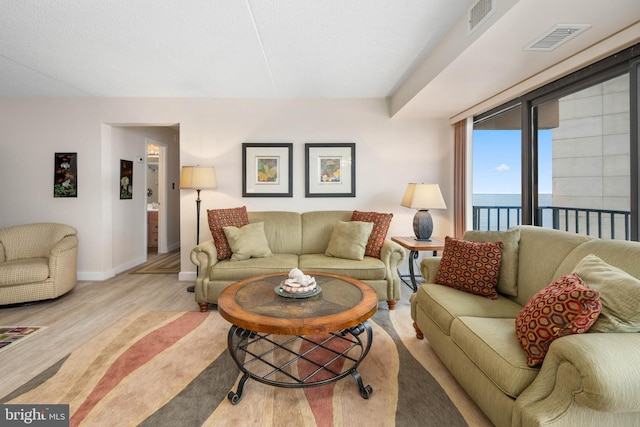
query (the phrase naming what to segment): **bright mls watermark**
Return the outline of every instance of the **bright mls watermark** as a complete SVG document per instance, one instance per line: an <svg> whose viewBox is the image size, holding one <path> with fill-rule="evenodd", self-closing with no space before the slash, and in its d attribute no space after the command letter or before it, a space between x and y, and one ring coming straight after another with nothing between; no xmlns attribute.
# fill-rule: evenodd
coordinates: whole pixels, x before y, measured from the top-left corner
<svg viewBox="0 0 640 427"><path fill-rule="evenodd" d="M32 404L2 404L0 407L0 426L5 426L9 427L18 426L59 427L69 427L69 404L36 405Z"/></svg>

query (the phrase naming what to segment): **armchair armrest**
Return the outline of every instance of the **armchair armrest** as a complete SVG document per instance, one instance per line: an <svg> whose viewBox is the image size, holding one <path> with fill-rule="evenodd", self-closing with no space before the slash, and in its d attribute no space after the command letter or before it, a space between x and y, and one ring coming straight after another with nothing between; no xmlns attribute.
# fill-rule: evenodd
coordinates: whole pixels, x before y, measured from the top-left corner
<svg viewBox="0 0 640 427"><path fill-rule="evenodd" d="M387 288L387 295L393 295L394 300L400 300L400 290L401 284L398 272L398 265L405 260L406 254L404 248L398 244L390 240L386 239L381 249L380 258L385 263L388 290Z"/></svg>
<svg viewBox="0 0 640 427"><path fill-rule="evenodd" d="M517 398L515 410L514 420L531 418L533 412L538 419L555 419L567 412L571 412L573 406L581 406L597 412L631 413L640 411L640 334L626 333L587 333L568 336L558 339L552 343L538 375L531 385Z"/></svg>
<svg viewBox="0 0 640 427"><path fill-rule="evenodd" d="M435 283L435 277L440 265L441 256L436 256L432 257L428 257L423 259L420 264L420 268L421 274L425 281L425 283Z"/></svg>
<svg viewBox="0 0 640 427"><path fill-rule="evenodd" d="M67 235L55 244L51 249L48 260L49 270L49 276L54 282L60 293L62 293L72 289L77 284L77 257L79 238L75 235Z"/></svg>
<svg viewBox="0 0 640 427"><path fill-rule="evenodd" d="M60 254L66 251L77 247L79 241L76 235L68 235L63 238L59 241L52 247L50 252L51 256L55 256Z"/></svg>

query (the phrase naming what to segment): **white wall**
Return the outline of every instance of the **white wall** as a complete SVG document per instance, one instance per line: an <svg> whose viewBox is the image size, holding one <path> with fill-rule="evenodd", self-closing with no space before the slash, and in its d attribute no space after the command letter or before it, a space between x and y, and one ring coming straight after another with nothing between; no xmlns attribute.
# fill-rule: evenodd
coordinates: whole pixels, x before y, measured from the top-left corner
<svg viewBox="0 0 640 427"><path fill-rule="evenodd" d="M446 204L452 208L453 130L446 120L390 119L385 99L337 100L319 100L115 98L0 98L0 171L0 227L30 222L45 221L63 222L78 227L80 240L79 273L81 279L102 279L114 274L118 263L129 262L114 254L113 238L119 233L119 224L127 215L127 204L114 197L112 187L119 177L119 171L112 161L122 149L126 155L134 154L136 149L114 146L111 141L121 125L142 126L180 124L180 165L213 165L217 169L218 189L202 191L201 241L210 238L206 223L206 209L246 205L249 210L291 210L300 212L325 209L353 209L392 212L394 216L389 235L411 235L413 211L399 205L407 182L440 182ZM243 142L293 142L293 198L241 198L241 146ZM304 146L306 142L356 142L356 198L304 198ZM54 199L52 195L53 152L78 152L78 197L74 199ZM189 260L189 252L195 243L195 191L180 189L180 239L182 251L181 278L191 279L196 269ZM433 212L436 233L441 236L452 232L452 209ZM126 243L130 237L123 234L120 239Z"/></svg>

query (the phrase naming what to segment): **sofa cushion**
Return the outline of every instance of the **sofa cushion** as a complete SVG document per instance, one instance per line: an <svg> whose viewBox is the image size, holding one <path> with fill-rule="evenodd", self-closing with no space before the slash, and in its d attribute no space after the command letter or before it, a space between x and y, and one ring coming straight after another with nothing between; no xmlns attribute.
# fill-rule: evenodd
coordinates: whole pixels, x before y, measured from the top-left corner
<svg viewBox="0 0 640 427"><path fill-rule="evenodd" d="M294 268L298 267L298 256L291 254L274 254L273 256L264 258L252 258L240 261L232 261L229 259L219 261L210 268L215 271L210 277L215 277L215 281L239 281L254 276L265 274L282 272L284 274Z"/></svg>
<svg viewBox="0 0 640 427"><path fill-rule="evenodd" d="M365 249L365 255L377 258L380 258L380 252L386 238L387 234L393 215L392 213L364 212L355 210L352 215L351 220L356 221L371 222L374 224Z"/></svg>
<svg viewBox="0 0 640 427"><path fill-rule="evenodd" d="M273 255L267 242L264 230L264 222L258 222L239 227L230 226L222 227L232 252L231 261L238 261L253 258L257 258L268 257Z"/></svg>
<svg viewBox="0 0 640 427"><path fill-rule="evenodd" d="M227 259L231 257L232 253L225 234L222 227L229 226L241 227L248 224L249 222L245 205L241 207L222 209L207 210L209 227L217 250L217 255L218 259Z"/></svg>
<svg viewBox="0 0 640 427"><path fill-rule="evenodd" d="M368 240L373 228L373 223L369 222L354 221L348 222L339 221L335 226L325 253L327 256L357 260L362 260L365 254L365 250Z"/></svg>
<svg viewBox="0 0 640 427"><path fill-rule="evenodd" d="M294 254L299 255L301 252L302 229L300 213L295 212L277 211L255 211L247 213L249 218L249 223L264 222L264 232L270 249L273 254Z"/></svg>
<svg viewBox="0 0 640 427"><path fill-rule="evenodd" d="M45 281L49 276L48 258L28 258L0 263L0 286L24 284Z"/></svg>
<svg viewBox="0 0 640 427"><path fill-rule="evenodd" d="M574 261L569 268L561 272L557 271L560 265L569 254L580 246L594 239L593 237L535 226L519 226L521 234L519 245L518 286L518 296L514 298L522 307L539 291L561 276L570 273L573 268L582 257Z"/></svg>
<svg viewBox="0 0 640 427"><path fill-rule="evenodd" d="M518 295L517 285L519 244L520 236L520 229L515 228L504 231L485 231L469 230L464 233L463 240L478 242L503 242L504 246L502 255L497 286L497 291L507 295L514 296Z"/></svg>
<svg viewBox="0 0 640 427"><path fill-rule="evenodd" d="M610 265L591 253L581 260L576 266L574 272L584 281L587 286L596 290L600 293L600 299L602 306L602 310L597 320L589 330L591 332L640 332L640 311L637 306L640 299L640 281L622 270Z"/></svg>
<svg viewBox="0 0 640 427"><path fill-rule="evenodd" d="M350 221L353 211L312 211L303 213L301 215L302 234L300 254L313 254L324 253L328 246L333 231L338 221Z"/></svg>
<svg viewBox="0 0 640 427"><path fill-rule="evenodd" d="M601 305L598 291L587 287L577 274L573 273L561 277L535 294L518 315L515 322L517 338L527 354L527 362L531 367L542 363L550 345L556 339L567 335L587 332L595 322L601 310Z"/></svg>
<svg viewBox="0 0 640 427"><path fill-rule="evenodd" d="M360 280L382 280L386 278L386 268L384 262L379 259L371 257L366 257L361 261L353 260L342 258L328 257L323 254L304 254L299 257L298 267L305 273L312 272L340 274Z"/></svg>
<svg viewBox="0 0 640 427"><path fill-rule="evenodd" d="M493 300L476 295L464 292L448 287L435 284L422 284L412 298L412 304L419 304L444 334L449 335L452 321L458 316L467 316L505 318L514 319L523 307L502 295Z"/></svg>
<svg viewBox="0 0 640 427"><path fill-rule="evenodd" d="M471 242L452 238L447 235L439 268L436 274L435 283L444 285L492 299L496 299L498 295L496 289L504 244L500 242Z"/></svg>
<svg viewBox="0 0 640 427"><path fill-rule="evenodd" d="M516 338L514 327L514 318L466 317L460 317L454 321L451 330L451 338L479 369L504 393L514 398L518 397L522 391L528 387L537 376L539 369L528 366L526 355L522 350Z"/></svg>

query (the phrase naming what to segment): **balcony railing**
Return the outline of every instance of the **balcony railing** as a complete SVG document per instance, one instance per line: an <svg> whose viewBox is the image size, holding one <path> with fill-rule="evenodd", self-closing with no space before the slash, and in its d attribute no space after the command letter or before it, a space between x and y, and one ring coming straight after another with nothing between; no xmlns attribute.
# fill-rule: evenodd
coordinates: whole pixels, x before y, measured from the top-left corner
<svg viewBox="0 0 640 427"><path fill-rule="evenodd" d="M604 238L626 240L630 240L630 212L616 210L548 206L544 206L538 208L543 227L567 231ZM473 230L505 230L513 226L522 224L521 206L473 206Z"/></svg>

